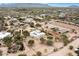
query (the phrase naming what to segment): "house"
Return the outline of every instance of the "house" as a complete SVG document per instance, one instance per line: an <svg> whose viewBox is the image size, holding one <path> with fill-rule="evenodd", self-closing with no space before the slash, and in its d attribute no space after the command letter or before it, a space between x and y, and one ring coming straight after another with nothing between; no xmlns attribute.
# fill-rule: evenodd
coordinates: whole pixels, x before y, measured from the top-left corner
<svg viewBox="0 0 79 59"><path fill-rule="evenodd" d="M62 12L59 14L59 18L63 18L67 15L66 14Z"/></svg>
<svg viewBox="0 0 79 59"><path fill-rule="evenodd" d="M9 20L9 24L14 25L18 25L19 21L18 22L17 18L12 18Z"/></svg>
<svg viewBox="0 0 79 59"><path fill-rule="evenodd" d="M34 18L42 20L44 18L37 16Z"/></svg>
<svg viewBox="0 0 79 59"><path fill-rule="evenodd" d="M1 32L0 33L0 39L2 39L6 37L11 35L11 33L3 31Z"/></svg>
<svg viewBox="0 0 79 59"><path fill-rule="evenodd" d="M4 19L8 20L11 19L11 16L4 16Z"/></svg>
<svg viewBox="0 0 79 59"><path fill-rule="evenodd" d="M30 32L30 36L32 37L39 38L37 39L44 37L45 33L40 31L41 30L38 30Z"/></svg>
<svg viewBox="0 0 79 59"><path fill-rule="evenodd" d="M22 22L27 23L29 23L33 21L33 18L27 18Z"/></svg>

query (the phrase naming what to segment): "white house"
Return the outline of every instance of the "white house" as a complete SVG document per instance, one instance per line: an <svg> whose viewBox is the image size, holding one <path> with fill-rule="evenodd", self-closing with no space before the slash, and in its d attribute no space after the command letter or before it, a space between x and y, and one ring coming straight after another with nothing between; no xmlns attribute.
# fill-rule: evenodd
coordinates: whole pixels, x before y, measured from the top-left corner
<svg viewBox="0 0 79 59"><path fill-rule="evenodd" d="M6 37L11 35L11 33L3 31L1 32L0 33L0 39L2 39Z"/></svg>
<svg viewBox="0 0 79 59"><path fill-rule="evenodd" d="M15 18L11 18L9 22L14 23L15 23L19 21Z"/></svg>
<svg viewBox="0 0 79 59"><path fill-rule="evenodd" d="M29 23L33 21L33 18L26 18L24 22L27 23Z"/></svg>
<svg viewBox="0 0 79 59"><path fill-rule="evenodd" d="M32 37L39 38L37 39L44 37L45 33L40 31L41 30L38 30L30 32L30 36Z"/></svg>
<svg viewBox="0 0 79 59"><path fill-rule="evenodd" d="M59 17L65 17L67 15L65 13L61 13L60 12Z"/></svg>

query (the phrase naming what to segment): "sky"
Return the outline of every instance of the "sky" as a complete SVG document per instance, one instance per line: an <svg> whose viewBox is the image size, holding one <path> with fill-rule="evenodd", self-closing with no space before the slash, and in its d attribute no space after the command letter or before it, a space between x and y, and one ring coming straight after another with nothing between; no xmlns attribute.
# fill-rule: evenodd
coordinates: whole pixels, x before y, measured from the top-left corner
<svg viewBox="0 0 79 59"><path fill-rule="evenodd" d="M76 5L79 6L79 3L48 3L48 5L58 7L67 7L72 5Z"/></svg>

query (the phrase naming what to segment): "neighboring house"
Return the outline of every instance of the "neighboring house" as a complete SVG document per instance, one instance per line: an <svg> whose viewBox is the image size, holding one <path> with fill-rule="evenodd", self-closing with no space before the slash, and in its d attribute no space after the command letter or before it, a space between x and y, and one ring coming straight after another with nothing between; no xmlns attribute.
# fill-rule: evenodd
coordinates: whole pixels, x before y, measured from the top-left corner
<svg viewBox="0 0 79 59"><path fill-rule="evenodd" d="M64 13L60 13L59 16L61 18L63 18L67 15Z"/></svg>
<svg viewBox="0 0 79 59"><path fill-rule="evenodd" d="M8 20L11 19L11 16L4 16L4 19Z"/></svg>
<svg viewBox="0 0 79 59"><path fill-rule="evenodd" d="M40 39L40 38L44 37L45 33L38 30L30 32L30 36L33 37Z"/></svg>
<svg viewBox="0 0 79 59"><path fill-rule="evenodd" d="M9 24L18 25L19 21L15 18L12 18L9 20Z"/></svg>
<svg viewBox="0 0 79 59"><path fill-rule="evenodd" d="M26 18L24 22L23 20L24 23L29 23L33 21L33 18Z"/></svg>
<svg viewBox="0 0 79 59"><path fill-rule="evenodd" d="M11 35L11 33L2 31L1 33L0 31L0 39L2 39L6 37Z"/></svg>
<svg viewBox="0 0 79 59"><path fill-rule="evenodd" d="M42 14L39 16L44 17L46 16L46 14Z"/></svg>
<svg viewBox="0 0 79 59"><path fill-rule="evenodd" d="M34 18L42 20L44 18L37 16Z"/></svg>

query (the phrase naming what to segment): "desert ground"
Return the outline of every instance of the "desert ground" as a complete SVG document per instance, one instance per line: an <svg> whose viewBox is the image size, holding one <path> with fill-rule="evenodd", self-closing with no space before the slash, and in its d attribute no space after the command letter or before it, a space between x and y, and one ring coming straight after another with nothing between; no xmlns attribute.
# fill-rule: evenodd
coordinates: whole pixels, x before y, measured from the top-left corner
<svg viewBox="0 0 79 59"><path fill-rule="evenodd" d="M3 56L78 56L79 54L79 28L78 23L76 23L78 20L76 18L78 18L79 15L77 13L73 14L74 9L78 11L78 8L54 8L42 9L42 8L40 9L36 8L38 9L33 8L35 9L0 9L1 13L0 22L0 55ZM73 10L71 11L72 13L68 13L67 10ZM67 13L65 16L66 11ZM75 15L77 16L75 17L74 15ZM75 18L76 20L74 20ZM44 13L46 14L43 14Z"/></svg>

